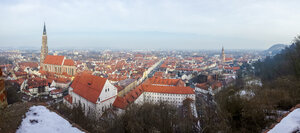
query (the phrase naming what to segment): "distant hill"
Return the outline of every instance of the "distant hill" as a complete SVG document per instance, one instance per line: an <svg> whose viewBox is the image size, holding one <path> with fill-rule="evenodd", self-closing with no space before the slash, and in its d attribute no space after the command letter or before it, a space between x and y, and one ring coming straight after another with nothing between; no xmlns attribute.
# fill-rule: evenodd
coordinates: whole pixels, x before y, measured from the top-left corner
<svg viewBox="0 0 300 133"><path fill-rule="evenodd" d="M275 44L268 49L264 51L265 54L271 56L273 56L281 52L281 50L285 49L288 45L282 44Z"/></svg>

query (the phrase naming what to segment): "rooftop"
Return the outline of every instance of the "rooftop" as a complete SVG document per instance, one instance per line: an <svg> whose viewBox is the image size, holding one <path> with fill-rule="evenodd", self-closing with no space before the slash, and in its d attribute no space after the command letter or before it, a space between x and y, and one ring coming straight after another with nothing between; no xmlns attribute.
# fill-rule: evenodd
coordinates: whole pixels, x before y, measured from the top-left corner
<svg viewBox="0 0 300 133"><path fill-rule="evenodd" d="M73 92L79 95L84 98L93 103L97 103L96 102L107 80L108 79L92 75L88 73L81 73L76 76L71 85L72 88L74 89Z"/></svg>

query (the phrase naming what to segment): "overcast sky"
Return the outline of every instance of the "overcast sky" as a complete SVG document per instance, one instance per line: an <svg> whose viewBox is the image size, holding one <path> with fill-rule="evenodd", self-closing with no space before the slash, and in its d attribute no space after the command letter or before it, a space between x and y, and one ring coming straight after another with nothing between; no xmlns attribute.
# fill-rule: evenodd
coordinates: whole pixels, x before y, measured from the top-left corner
<svg viewBox="0 0 300 133"><path fill-rule="evenodd" d="M0 0L0 46L7 47L15 46L20 47L33 47L40 48L42 31L44 21L46 22L49 48L58 48L62 47L69 48L130 48L139 49L143 48L182 49L221 49L222 45L228 49L265 49L276 43L280 43L289 44L295 36L299 34L300 28L300 0L206 0L101 0Z"/></svg>

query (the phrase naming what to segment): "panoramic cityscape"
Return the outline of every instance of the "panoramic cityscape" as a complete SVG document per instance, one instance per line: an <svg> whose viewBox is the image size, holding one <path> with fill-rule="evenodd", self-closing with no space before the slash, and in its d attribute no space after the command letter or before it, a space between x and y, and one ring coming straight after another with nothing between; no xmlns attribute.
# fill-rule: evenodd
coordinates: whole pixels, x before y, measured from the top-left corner
<svg viewBox="0 0 300 133"><path fill-rule="evenodd" d="M0 132L7 133L13 132L22 133L71 133L76 132L107 133L142 133L146 132L165 133L175 132L216 133L262 132L267 133L300 133L300 39L297 22L300 18L295 4L300 4L298 1L220 1L152 1L96 1L92 0L82 1L55 1L51 2L42 0L8 1L0 1L0 11L8 14L0 14L4 19L0 24Z"/></svg>

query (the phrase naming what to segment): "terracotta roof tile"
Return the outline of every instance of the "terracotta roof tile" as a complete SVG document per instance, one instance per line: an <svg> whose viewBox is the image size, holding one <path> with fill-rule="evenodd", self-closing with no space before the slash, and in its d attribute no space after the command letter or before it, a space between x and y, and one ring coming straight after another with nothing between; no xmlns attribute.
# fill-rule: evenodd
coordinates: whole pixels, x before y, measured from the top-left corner
<svg viewBox="0 0 300 133"><path fill-rule="evenodd" d="M64 58L64 56L51 55L47 55L44 61L44 64L61 65L62 65Z"/></svg>
<svg viewBox="0 0 300 133"><path fill-rule="evenodd" d="M181 79L163 79L159 77L151 77L153 78L149 78L147 81L146 80L144 84L160 85L177 86L181 86L183 85L184 87L184 83L183 84L181 83L180 85L180 82L183 82Z"/></svg>
<svg viewBox="0 0 300 133"><path fill-rule="evenodd" d="M160 86L148 85L144 85L144 87L143 87L145 92L149 92L162 93L177 94L195 94L194 90L192 89L194 88L188 87L184 87L168 86Z"/></svg>
<svg viewBox="0 0 300 133"><path fill-rule="evenodd" d="M72 97L69 95L67 95L63 98L70 103L71 105L72 103Z"/></svg>
<svg viewBox="0 0 300 133"><path fill-rule="evenodd" d="M74 66L75 64L73 60L71 59L67 59L65 60L63 65L70 66Z"/></svg>
<svg viewBox="0 0 300 133"><path fill-rule="evenodd" d="M17 64L20 66L23 66L27 67L34 68L38 67L38 63L36 62L22 62Z"/></svg>
<svg viewBox="0 0 300 133"><path fill-rule="evenodd" d="M103 88L105 83L107 80L108 79L96 76L86 73L82 73L78 75L77 75L73 81L71 87L74 89L73 92L79 95L84 98L93 103L97 103L96 102Z"/></svg>
<svg viewBox="0 0 300 133"><path fill-rule="evenodd" d="M113 106L121 109L125 109L128 104L125 100L125 98L124 97L120 97L118 96L115 100L113 104Z"/></svg>

